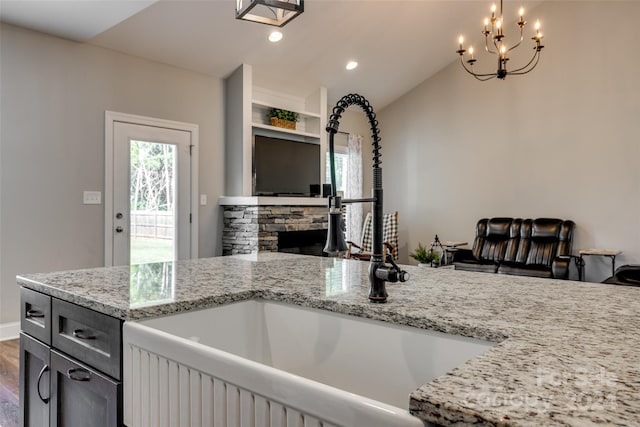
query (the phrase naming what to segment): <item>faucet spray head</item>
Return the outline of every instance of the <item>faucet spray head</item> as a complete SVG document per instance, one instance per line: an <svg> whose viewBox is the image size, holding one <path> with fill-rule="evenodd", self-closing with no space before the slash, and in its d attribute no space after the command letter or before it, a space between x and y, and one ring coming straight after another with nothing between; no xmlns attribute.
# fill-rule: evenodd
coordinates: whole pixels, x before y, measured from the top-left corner
<svg viewBox="0 0 640 427"><path fill-rule="evenodd" d="M341 198L338 196L329 196L329 213L327 239L326 244L323 251L331 256L335 256L339 252L343 252L347 250L347 245L344 238L343 221L341 207Z"/></svg>

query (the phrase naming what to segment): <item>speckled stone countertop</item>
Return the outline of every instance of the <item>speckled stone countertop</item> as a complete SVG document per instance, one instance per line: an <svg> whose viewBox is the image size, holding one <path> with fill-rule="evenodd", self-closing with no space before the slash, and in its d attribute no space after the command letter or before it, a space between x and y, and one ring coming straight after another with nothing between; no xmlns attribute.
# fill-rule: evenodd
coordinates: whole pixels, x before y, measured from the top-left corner
<svg viewBox="0 0 640 427"><path fill-rule="evenodd" d="M583 426L601 425L640 426L640 288L456 271L449 269L406 267L413 277L405 284L388 284L388 304L372 304L368 302L367 262L266 253L258 255L214 258L127 267L104 268L18 276L20 285L126 320L145 318L252 298L263 298L493 341L498 345L410 394L410 413L425 420L444 425Z"/></svg>

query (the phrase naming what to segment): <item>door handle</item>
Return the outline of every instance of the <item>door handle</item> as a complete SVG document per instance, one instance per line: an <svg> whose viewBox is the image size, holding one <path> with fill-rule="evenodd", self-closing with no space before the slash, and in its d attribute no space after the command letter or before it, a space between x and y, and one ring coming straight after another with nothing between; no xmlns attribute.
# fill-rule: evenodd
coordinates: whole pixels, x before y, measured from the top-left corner
<svg viewBox="0 0 640 427"><path fill-rule="evenodd" d="M82 368L72 368L67 371L67 377L72 380L77 381L90 381L91 379L91 373L88 371Z"/></svg>
<svg viewBox="0 0 640 427"><path fill-rule="evenodd" d="M42 377L44 373L49 371L49 367L46 365L44 365L40 372L38 376L36 387L38 396L41 400L42 402L46 404L48 403L50 399L49 397L45 398L42 395L40 389L40 384Z"/></svg>
<svg viewBox="0 0 640 427"><path fill-rule="evenodd" d="M44 318L45 316L43 312L39 310L33 309L29 309L31 310L27 310L26 314L26 318Z"/></svg>
<svg viewBox="0 0 640 427"><path fill-rule="evenodd" d="M123 214L119 212L117 213L116 214L116 219L121 219L123 218Z"/></svg>
<svg viewBox="0 0 640 427"><path fill-rule="evenodd" d="M85 340L92 340L96 339L96 336L90 333L88 333L84 330L79 328L73 330L72 335L77 338Z"/></svg>
<svg viewBox="0 0 640 427"><path fill-rule="evenodd" d="M115 229L116 232L118 233L122 233L124 230L122 226L117 226Z"/></svg>

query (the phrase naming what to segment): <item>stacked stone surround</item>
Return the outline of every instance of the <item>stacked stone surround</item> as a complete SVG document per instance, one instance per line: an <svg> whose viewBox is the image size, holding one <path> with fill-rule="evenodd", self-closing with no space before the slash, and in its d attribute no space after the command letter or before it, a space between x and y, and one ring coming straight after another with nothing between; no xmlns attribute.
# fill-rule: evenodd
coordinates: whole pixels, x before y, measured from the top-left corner
<svg viewBox="0 0 640 427"><path fill-rule="evenodd" d="M232 206L224 206L224 225L222 241L223 245L223 255L248 254L258 252L278 252L278 233L282 232L314 230L326 230L328 226L327 207L317 206L299 206L236 205Z"/></svg>

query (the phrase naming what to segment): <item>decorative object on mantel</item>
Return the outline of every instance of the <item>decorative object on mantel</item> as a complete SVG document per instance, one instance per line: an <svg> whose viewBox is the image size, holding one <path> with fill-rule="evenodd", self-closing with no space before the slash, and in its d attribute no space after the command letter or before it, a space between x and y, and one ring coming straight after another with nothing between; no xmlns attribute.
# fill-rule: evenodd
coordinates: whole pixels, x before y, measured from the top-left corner
<svg viewBox="0 0 640 427"><path fill-rule="evenodd" d="M269 119L272 126L295 130L296 128L296 123L299 117L298 113L282 109L272 108L268 114Z"/></svg>
<svg viewBox="0 0 640 427"><path fill-rule="evenodd" d="M236 0L236 19L240 19L279 27L282 27L296 17L303 13L304 9L304 0Z"/></svg>
<svg viewBox="0 0 640 427"><path fill-rule="evenodd" d="M491 7L491 18L485 17L482 33L485 38L485 51L498 56L498 70L494 73L479 73L474 70L474 65L477 61L474 55L474 51L473 47L469 47L468 52L468 59L464 61L464 54L468 51L463 46L464 42L464 38L461 34L459 37L459 48L456 52L460 55L461 64L466 71L480 81L485 81L496 77L500 79L505 79L507 75L520 75L529 73L537 66L542 48L544 47L541 43L543 36L540 30L540 21L536 21L535 28L535 32L532 38L534 42L533 50L534 54L526 65L512 70L507 70L508 55L510 51L518 47L524 40L524 28L527 23L524 19L524 9L521 7L519 11L519 20L517 24L520 30L520 38L518 42L509 47L504 33L503 0L500 0L500 13L496 16L496 7L495 2ZM491 47L489 40L491 35L492 44Z"/></svg>
<svg viewBox="0 0 640 427"><path fill-rule="evenodd" d="M440 259L440 255L431 248L429 250L419 242L417 248L409 255L419 263L418 266L436 266Z"/></svg>

